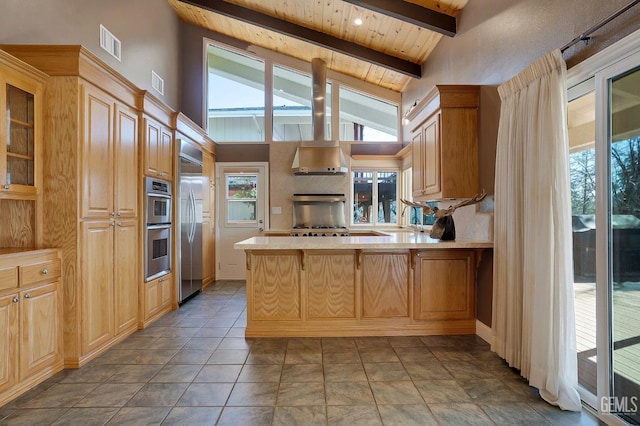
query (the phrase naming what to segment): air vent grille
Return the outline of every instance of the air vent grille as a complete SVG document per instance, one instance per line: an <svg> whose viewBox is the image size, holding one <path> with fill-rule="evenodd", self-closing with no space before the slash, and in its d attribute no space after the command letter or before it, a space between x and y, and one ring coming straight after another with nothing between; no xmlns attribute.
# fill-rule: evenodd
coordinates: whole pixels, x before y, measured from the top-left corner
<svg viewBox="0 0 640 426"><path fill-rule="evenodd" d="M164 95L164 81L153 69L152 71L152 77L151 82L152 88L162 95Z"/></svg>
<svg viewBox="0 0 640 426"><path fill-rule="evenodd" d="M101 23L100 28L100 46L119 61L121 61L121 42L108 30Z"/></svg>

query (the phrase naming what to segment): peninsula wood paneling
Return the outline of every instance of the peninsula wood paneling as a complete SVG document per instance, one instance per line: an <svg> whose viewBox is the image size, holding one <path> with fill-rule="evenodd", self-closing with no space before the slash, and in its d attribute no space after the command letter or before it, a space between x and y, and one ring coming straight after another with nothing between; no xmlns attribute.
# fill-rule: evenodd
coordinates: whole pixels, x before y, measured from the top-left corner
<svg viewBox="0 0 640 426"><path fill-rule="evenodd" d="M384 253L363 253L362 258L362 318L409 317L410 284L409 275L409 253L396 254Z"/></svg>
<svg viewBox="0 0 640 426"><path fill-rule="evenodd" d="M424 250L425 255L417 256L416 250L379 250L262 249L247 251L247 324L245 337L339 336L369 336L471 334L475 333L475 251L467 249L450 249ZM421 280L427 280L424 286L420 288Z"/></svg>
<svg viewBox="0 0 640 426"><path fill-rule="evenodd" d="M266 255L258 254L252 256L251 272L252 290L250 295L252 302L253 320L267 319L274 320L278 319L285 320L301 319L300 271L301 267L300 254L296 252L284 252Z"/></svg>
<svg viewBox="0 0 640 426"><path fill-rule="evenodd" d="M307 276L307 306L308 318L312 319L331 318L355 318L356 314L355 300L356 286L354 264L355 266L355 253L351 251L346 253L326 254L307 254L305 263Z"/></svg>

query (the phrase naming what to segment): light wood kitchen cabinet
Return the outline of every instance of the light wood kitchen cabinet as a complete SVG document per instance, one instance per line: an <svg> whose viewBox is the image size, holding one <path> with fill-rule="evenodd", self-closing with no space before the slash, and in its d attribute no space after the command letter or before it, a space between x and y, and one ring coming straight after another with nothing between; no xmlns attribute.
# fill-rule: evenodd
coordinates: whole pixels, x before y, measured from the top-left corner
<svg viewBox="0 0 640 426"><path fill-rule="evenodd" d="M410 293L411 285L410 274L409 251L397 253L389 252L366 252L362 254L362 318L380 318L409 317L410 309Z"/></svg>
<svg viewBox="0 0 640 426"><path fill-rule="evenodd" d="M47 75L0 49L0 224L0 247L34 247L42 244L42 226L43 104L44 85Z"/></svg>
<svg viewBox="0 0 640 426"><path fill-rule="evenodd" d="M35 199L42 182L42 148L43 98L44 86L47 76L41 72L0 50L0 110L2 114L0 121L0 198L6 198L15 197L21 199Z"/></svg>
<svg viewBox="0 0 640 426"><path fill-rule="evenodd" d="M137 220L127 219L117 219L115 224L114 259L114 268L115 334L119 335L137 327L138 319L138 291L139 267L137 260L139 229Z"/></svg>
<svg viewBox="0 0 640 426"><path fill-rule="evenodd" d="M307 276L306 290L307 298L307 318L311 319L336 318L356 318L356 256L353 250L347 251L336 251L329 254L325 252L305 252L305 261Z"/></svg>
<svg viewBox="0 0 640 426"><path fill-rule="evenodd" d="M39 285L23 290L19 293L21 325L20 366L20 380L24 380L46 367L53 364L61 359L62 341L62 325L61 306L58 289L59 283L55 281Z"/></svg>
<svg viewBox="0 0 640 426"><path fill-rule="evenodd" d="M142 246L139 223L141 176L139 163L141 91L81 45L4 45L3 49L49 75L44 98L44 128L43 205L48 214L43 217L43 242L45 246L62 247L63 268L66 272L64 283L64 358L66 367L80 367L135 331L138 323L132 319L131 306L137 306ZM118 222L125 224L128 232L116 232Z"/></svg>
<svg viewBox="0 0 640 426"><path fill-rule="evenodd" d="M302 318L301 303L301 276L302 254L297 251L270 251L247 254L247 256L251 256L248 277L252 284L251 291L247 293L248 316L253 320L298 320Z"/></svg>
<svg viewBox="0 0 640 426"><path fill-rule="evenodd" d="M476 274L476 253L472 250L433 250L431 251L421 251L417 253L415 278L414 317L421 320L475 320L476 314L476 296L475 292Z"/></svg>
<svg viewBox="0 0 640 426"><path fill-rule="evenodd" d="M63 329L60 252L54 249L33 250L25 249L0 249L0 276L12 278L12 287L3 286L0 290L0 338L3 343L0 347L0 406L63 369Z"/></svg>
<svg viewBox="0 0 640 426"><path fill-rule="evenodd" d="M19 370L15 364L18 359L19 338L19 322L18 303L20 299L16 293L11 293L0 296L0 339L4 344L0 346L0 395L6 390L11 388L16 384ZM0 406L3 400L0 397Z"/></svg>
<svg viewBox="0 0 640 426"><path fill-rule="evenodd" d="M143 305L142 309L143 313L142 327L144 327L155 320L161 315L171 310L173 274L168 274L154 280L144 283L144 290Z"/></svg>
<svg viewBox="0 0 640 426"><path fill-rule="evenodd" d="M202 267L203 273L203 287L204 287L212 283L214 279L215 268L214 253L215 240L214 233L214 225L211 217L203 217L202 226L202 231L203 249L202 253L203 259Z"/></svg>
<svg viewBox="0 0 640 426"><path fill-rule="evenodd" d="M84 146L82 152L83 200L82 204L83 208L82 217L89 219L119 217L136 217L138 208L137 187L131 183L137 181L138 137L138 118L135 110L120 103L116 99L90 84L86 83L81 85L84 103L81 108L84 113Z"/></svg>
<svg viewBox="0 0 640 426"><path fill-rule="evenodd" d="M203 154L203 166L202 170L203 178L203 216L213 218L215 194L215 157L210 153L205 151Z"/></svg>
<svg viewBox="0 0 640 426"><path fill-rule="evenodd" d="M145 175L171 181L173 177L173 160L174 156L173 141L173 132L169 125L172 112L167 106L148 92L145 92L142 101L143 121L142 132L144 152L144 171Z"/></svg>
<svg viewBox="0 0 640 426"><path fill-rule="evenodd" d="M412 196L418 201L470 197L478 193L478 120L479 90L478 86L457 86L439 85L421 102L422 108L413 115L422 119L412 130Z"/></svg>
<svg viewBox="0 0 640 426"><path fill-rule="evenodd" d="M475 309L476 249L335 249L271 249L262 247L256 250L246 249L247 263L247 325L245 333L247 337L338 336L437 335L452 334L474 334L476 327Z"/></svg>
<svg viewBox="0 0 640 426"><path fill-rule="evenodd" d="M112 221L98 221L94 222L84 221L82 225L81 249L82 267L80 273L83 281L87 283L84 289L83 300L83 310L86 314L81 326L82 344L82 352L87 353L94 351L110 341L114 336L114 318L113 276L114 264L113 252L114 236Z"/></svg>

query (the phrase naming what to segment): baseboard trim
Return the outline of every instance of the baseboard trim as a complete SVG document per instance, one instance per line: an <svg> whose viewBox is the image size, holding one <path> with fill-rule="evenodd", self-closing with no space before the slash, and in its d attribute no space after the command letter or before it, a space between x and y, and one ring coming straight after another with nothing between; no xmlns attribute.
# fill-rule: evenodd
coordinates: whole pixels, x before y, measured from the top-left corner
<svg viewBox="0 0 640 426"><path fill-rule="evenodd" d="M490 344L491 344L492 336L492 329L488 326L478 320L476 320L476 335L477 335L485 341Z"/></svg>

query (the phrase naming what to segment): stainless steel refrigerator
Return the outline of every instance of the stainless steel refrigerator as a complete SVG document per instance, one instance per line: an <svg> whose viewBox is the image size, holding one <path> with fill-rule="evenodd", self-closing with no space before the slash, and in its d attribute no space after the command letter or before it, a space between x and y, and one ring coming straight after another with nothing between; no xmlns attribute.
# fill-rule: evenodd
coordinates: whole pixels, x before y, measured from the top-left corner
<svg viewBox="0 0 640 426"><path fill-rule="evenodd" d="M179 201L178 220L180 227L180 237L177 238L179 259L178 266L179 282L178 295L178 303L182 302L202 289L203 274L202 208L203 181L202 170L202 152L185 141L180 140L179 171L179 192L177 197Z"/></svg>

